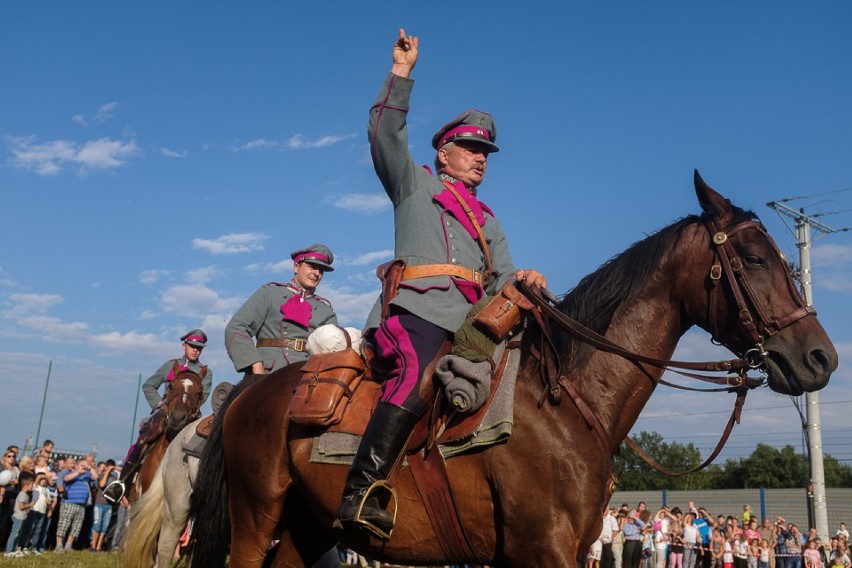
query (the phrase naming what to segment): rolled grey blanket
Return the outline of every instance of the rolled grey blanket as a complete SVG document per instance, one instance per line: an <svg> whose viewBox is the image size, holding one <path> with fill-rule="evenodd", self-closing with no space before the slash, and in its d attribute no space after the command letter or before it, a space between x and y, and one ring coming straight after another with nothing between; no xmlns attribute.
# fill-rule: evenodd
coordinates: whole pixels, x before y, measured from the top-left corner
<svg viewBox="0 0 852 568"><path fill-rule="evenodd" d="M450 354L441 358L436 367L436 375L439 382L443 387L447 397L458 411L466 413L472 413L479 409L485 402L489 396L491 379L491 365L489 361L475 363L459 356Z"/></svg>
<svg viewBox="0 0 852 568"><path fill-rule="evenodd" d="M215 387L210 397L211 407L214 414L218 414L219 409L229 394L234 385L228 382L222 382Z"/></svg>

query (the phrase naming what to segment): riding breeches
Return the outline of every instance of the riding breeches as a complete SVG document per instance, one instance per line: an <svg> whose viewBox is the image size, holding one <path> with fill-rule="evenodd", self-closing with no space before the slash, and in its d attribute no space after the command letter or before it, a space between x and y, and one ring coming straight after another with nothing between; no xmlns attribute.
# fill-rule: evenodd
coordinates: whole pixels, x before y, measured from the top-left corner
<svg viewBox="0 0 852 568"><path fill-rule="evenodd" d="M404 408L418 414L423 414L429 405L419 397L419 389L425 369L435 357L443 344L451 335L448 331L406 311L397 309L380 326L375 333L376 358L375 365L379 368L386 370L387 379L383 386L381 400Z"/></svg>

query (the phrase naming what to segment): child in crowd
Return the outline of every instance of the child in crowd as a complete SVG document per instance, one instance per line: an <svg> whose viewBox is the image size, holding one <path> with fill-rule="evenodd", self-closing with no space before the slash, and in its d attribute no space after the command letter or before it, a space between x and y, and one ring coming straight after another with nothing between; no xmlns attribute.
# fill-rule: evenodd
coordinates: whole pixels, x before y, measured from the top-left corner
<svg viewBox="0 0 852 568"><path fill-rule="evenodd" d="M748 504L743 505L742 521L743 527L747 527L751 519L752 513L752 507Z"/></svg>
<svg viewBox="0 0 852 568"><path fill-rule="evenodd" d="M822 568L822 561L819 553L816 547L816 541L811 539L808 543L806 548L803 553L805 568Z"/></svg>
<svg viewBox="0 0 852 568"><path fill-rule="evenodd" d="M723 568L733 568L734 563L733 548L731 539L726 539L724 544L723 563Z"/></svg>
<svg viewBox="0 0 852 568"><path fill-rule="evenodd" d="M768 540L764 539L759 542L758 568L769 568L769 544Z"/></svg>
<svg viewBox="0 0 852 568"><path fill-rule="evenodd" d="M33 506L31 510L24 530L22 534L21 542L22 548L28 548L40 553L44 551L42 539L43 526L47 518L47 514L51 499L49 490L47 486L48 482L47 475L41 472L36 474L32 494L32 498Z"/></svg>
<svg viewBox="0 0 852 568"><path fill-rule="evenodd" d="M747 548L747 564L748 568L758 568L758 561L760 554L760 548L757 540L745 539L745 544Z"/></svg>
<svg viewBox="0 0 852 568"><path fill-rule="evenodd" d="M5 556L9 557L22 556L20 541L22 540L22 529L26 523L28 515L34 504L31 499L29 492L33 490L34 476L29 472L25 471L20 473L18 480L19 482L19 491L14 505L12 517L12 527L7 542Z"/></svg>

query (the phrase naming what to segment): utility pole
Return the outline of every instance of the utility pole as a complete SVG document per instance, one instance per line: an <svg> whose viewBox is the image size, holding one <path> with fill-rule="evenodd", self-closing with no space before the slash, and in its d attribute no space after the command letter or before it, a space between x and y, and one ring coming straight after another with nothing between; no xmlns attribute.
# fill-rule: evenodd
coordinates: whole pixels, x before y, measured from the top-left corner
<svg viewBox="0 0 852 568"><path fill-rule="evenodd" d="M810 461L810 469L813 498L813 517L818 535L825 541L829 537L828 527L825 480L819 401L819 391L806 393L807 422L806 427ZM814 216L807 215L801 208L797 211L783 204L782 200L766 203L782 217L787 216L795 221L795 233L799 250L800 278L805 302L809 306L813 306L810 262L811 228L824 235L849 230L848 228L835 229L816 220Z"/></svg>

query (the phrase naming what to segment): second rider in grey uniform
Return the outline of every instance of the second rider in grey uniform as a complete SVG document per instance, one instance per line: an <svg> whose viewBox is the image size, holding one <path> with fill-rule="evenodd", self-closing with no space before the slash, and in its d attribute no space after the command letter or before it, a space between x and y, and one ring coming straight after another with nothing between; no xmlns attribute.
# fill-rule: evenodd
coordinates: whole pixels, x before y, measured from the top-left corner
<svg viewBox="0 0 852 568"><path fill-rule="evenodd" d="M292 253L294 276L287 284L270 282L254 292L232 317L225 329L225 346L236 370L248 374L263 374L275 371L289 364L306 360L308 356L304 345L308 335L321 325L337 323L337 318L329 301L315 293L325 273L333 270L332 265L334 257L330 249L323 244L314 244Z"/></svg>

